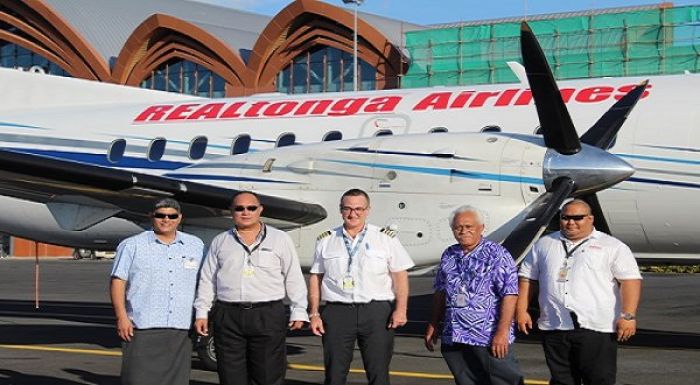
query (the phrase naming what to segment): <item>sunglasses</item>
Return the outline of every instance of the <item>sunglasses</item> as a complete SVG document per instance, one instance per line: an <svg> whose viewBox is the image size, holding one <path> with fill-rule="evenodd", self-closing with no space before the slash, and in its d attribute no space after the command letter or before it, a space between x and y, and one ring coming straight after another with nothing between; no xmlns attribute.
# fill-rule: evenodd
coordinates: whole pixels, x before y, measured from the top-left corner
<svg viewBox="0 0 700 385"><path fill-rule="evenodd" d="M178 219L180 216L180 214L178 213L171 214L159 213L155 213L151 216L154 218L159 219L165 219L166 217L172 220Z"/></svg>
<svg viewBox="0 0 700 385"><path fill-rule="evenodd" d="M252 212L253 212L257 210L259 206L252 205L250 206L235 206L234 205L233 210L237 212L242 212L245 210Z"/></svg>
<svg viewBox="0 0 700 385"><path fill-rule="evenodd" d="M582 220L587 217L589 216L587 215L564 215L560 216L561 221L567 221L572 220L577 222Z"/></svg>

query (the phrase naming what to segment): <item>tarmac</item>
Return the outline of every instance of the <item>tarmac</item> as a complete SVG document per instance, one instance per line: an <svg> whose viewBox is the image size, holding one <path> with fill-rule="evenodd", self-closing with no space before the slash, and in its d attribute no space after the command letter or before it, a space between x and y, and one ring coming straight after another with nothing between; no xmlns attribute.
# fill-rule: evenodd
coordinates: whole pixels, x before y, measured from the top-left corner
<svg viewBox="0 0 700 385"><path fill-rule="evenodd" d="M39 261L39 301L36 309L35 276L36 266L34 260L7 258L0 260L0 384L64 385L87 384L119 384L120 349L108 296L108 285L111 260L96 260L44 259ZM668 274L644 274L642 301L639 311L639 333L628 343L620 346L618 357L618 384L652 385L663 384L697 384L700 377L700 292L700 275ZM430 312L432 277L412 277L408 325L400 330L396 339L392 366L392 384L454 384L451 375L439 352L429 352L423 347L422 333ZM286 385L323 384L321 339L304 331L291 333L288 337L288 366ZM537 336L518 339L513 348L528 384L547 384L548 372ZM191 384L218 384L216 373L204 370L194 357ZM356 351L348 384L366 384L359 355Z"/></svg>

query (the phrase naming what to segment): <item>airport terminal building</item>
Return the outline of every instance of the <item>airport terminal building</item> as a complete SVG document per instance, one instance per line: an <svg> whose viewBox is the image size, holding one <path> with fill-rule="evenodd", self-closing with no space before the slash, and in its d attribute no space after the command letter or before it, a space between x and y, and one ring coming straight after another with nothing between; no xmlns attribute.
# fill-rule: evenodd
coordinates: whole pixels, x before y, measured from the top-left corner
<svg viewBox="0 0 700 385"><path fill-rule="evenodd" d="M215 98L249 95L262 92L305 93L351 91L353 87L354 18L352 9L344 7L341 1L293 0L273 17L187 0L14 0L0 2L0 66L10 68ZM656 5L531 16L527 18L542 45L558 79L606 76L651 75L700 71L700 5L675 8L671 2ZM425 26L360 12L357 29L359 90L513 82L518 81L505 62L520 60L518 37L520 17ZM34 255L39 249L29 242L13 242L13 255ZM42 254L66 254L66 250L45 248Z"/></svg>

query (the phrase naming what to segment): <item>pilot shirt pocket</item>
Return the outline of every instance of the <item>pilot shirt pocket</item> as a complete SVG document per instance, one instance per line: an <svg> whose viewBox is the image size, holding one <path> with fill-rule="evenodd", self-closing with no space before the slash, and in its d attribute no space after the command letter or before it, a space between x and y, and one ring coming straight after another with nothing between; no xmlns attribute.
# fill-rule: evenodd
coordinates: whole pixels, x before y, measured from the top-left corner
<svg viewBox="0 0 700 385"><path fill-rule="evenodd" d="M340 279L346 273L348 261L346 255L339 253L324 253L322 256L323 261L323 265L325 273L324 274L331 278L336 279Z"/></svg>
<svg viewBox="0 0 700 385"><path fill-rule="evenodd" d="M364 263L364 268L370 272L376 273L380 274L388 272L388 262L389 256L384 252L377 250L367 250L365 254Z"/></svg>

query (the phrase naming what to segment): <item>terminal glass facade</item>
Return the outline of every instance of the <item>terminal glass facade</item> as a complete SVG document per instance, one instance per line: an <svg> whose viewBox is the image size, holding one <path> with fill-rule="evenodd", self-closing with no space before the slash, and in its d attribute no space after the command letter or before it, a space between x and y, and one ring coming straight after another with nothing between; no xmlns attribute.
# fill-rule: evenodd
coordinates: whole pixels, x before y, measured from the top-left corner
<svg viewBox="0 0 700 385"><path fill-rule="evenodd" d="M61 76L71 76L62 68L44 57L21 46L5 41L0 40L0 66L7 68L16 68L24 71L44 73Z"/></svg>
<svg viewBox="0 0 700 385"><path fill-rule="evenodd" d="M528 22L541 44L556 78L561 79L613 76L636 76L693 72L700 72L700 5L681 7L660 7L622 12L595 12L582 16L539 19ZM452 27L406 32L406 47L412 59L411 65L401 84L405 88L439 85L456 85L517 82L517 78L507 65L508 61L522 62L519 43L520 21L467 23Z"/></svg>
<svg viewBox="0 0 700 385"><path fill-rule="evenodd" d="M182 93L204 97L215 98L220 98L225 97L225 88L226 82L222 77L203 66L183 59L173 59L162 65L152 72L151 76L142 81L141 86L143 88Z"/></svg>
<svg viewBox="0 0 700 385"><path fill-rule="evenodd" d="M296 57L293 62L278 74L276 85L278 92L293 94L298 94L322 92L353 91L353 75L352 71L353 61L353 54L331 47L318 47ZM375 90L377 72L375 68L358 57L358 90Z"/></svg>

